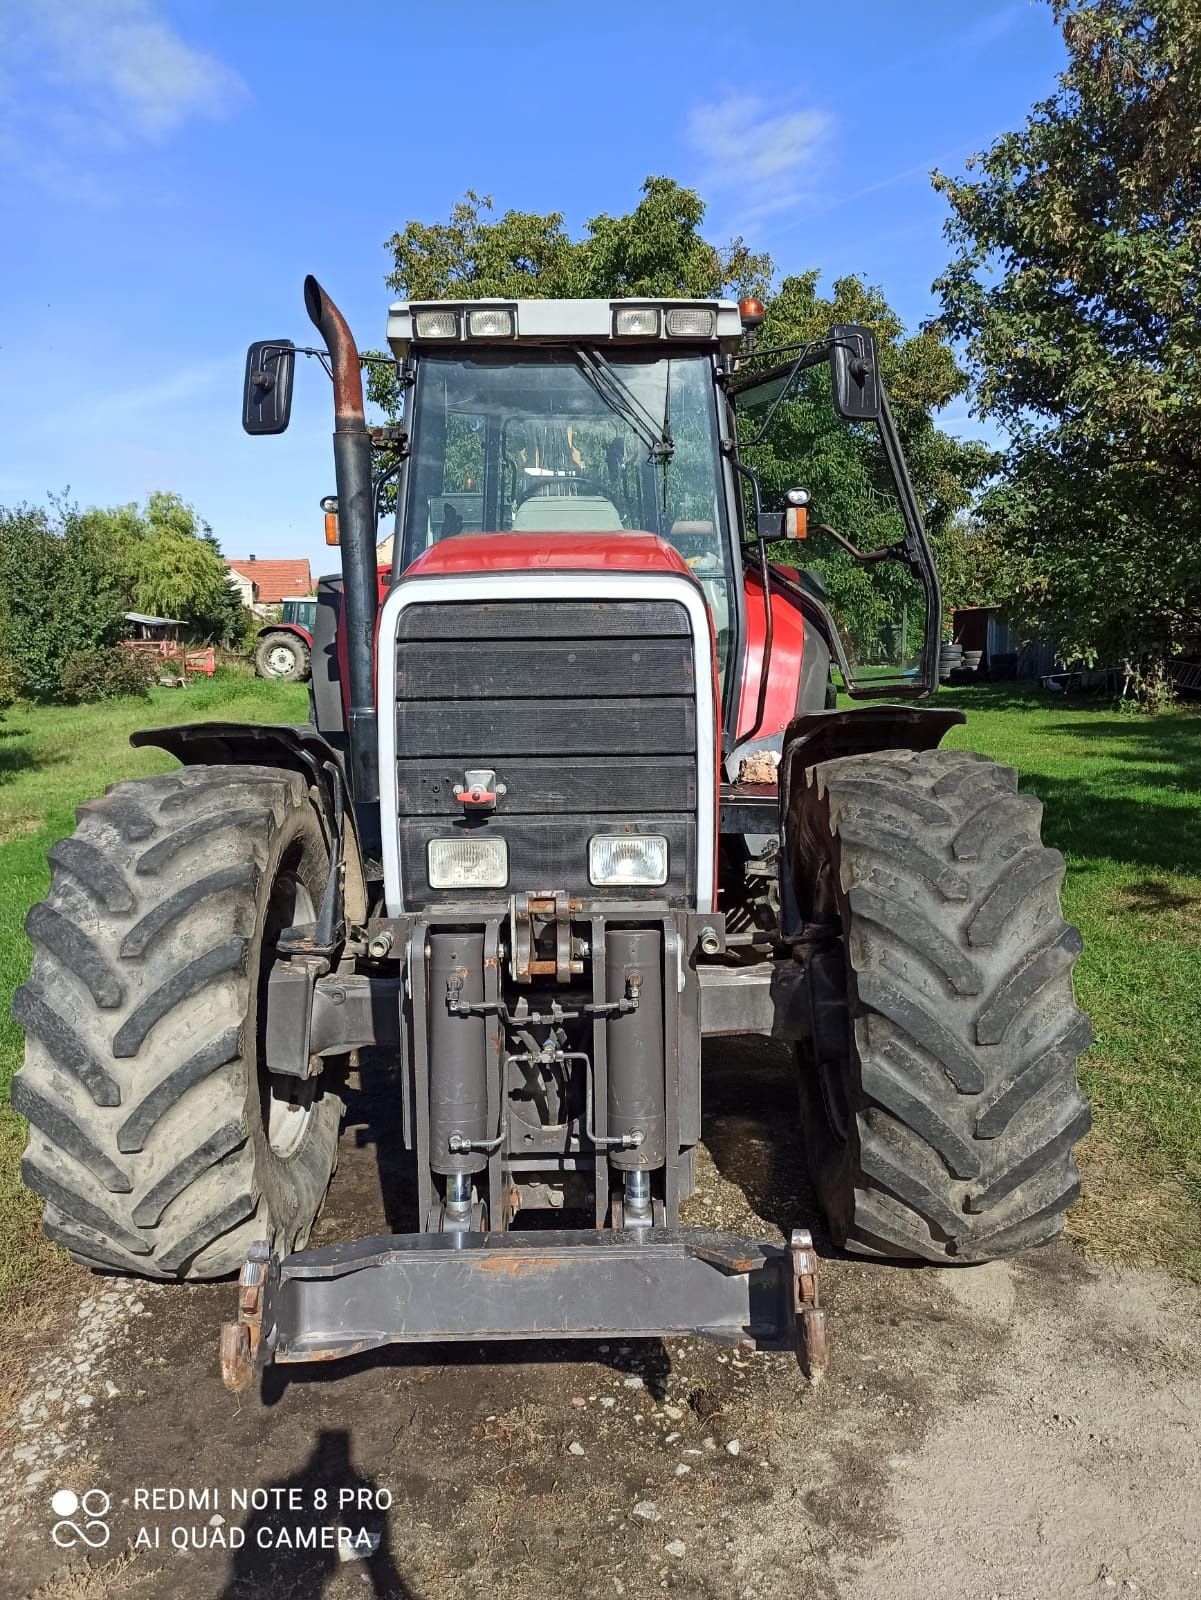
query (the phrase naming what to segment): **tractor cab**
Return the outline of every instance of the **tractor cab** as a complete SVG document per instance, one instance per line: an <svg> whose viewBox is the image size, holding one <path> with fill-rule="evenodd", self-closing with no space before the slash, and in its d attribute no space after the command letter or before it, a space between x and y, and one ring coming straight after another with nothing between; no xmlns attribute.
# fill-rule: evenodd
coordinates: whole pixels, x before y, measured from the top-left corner
<svg viewBox="0 0 1201 1600"><path fill-rule="evenodd" d="M396 304L389 315L388 343L412 374L405 411L411 454L400 485L396 576L441 539L483 532L534 535L651 533L675 548L702 586L711 612L722 672L730 654L737 600L731 514L720 447L717 363L736 350L742 333L737 307L728 302L545 301L509 303L475 302L456 307Z"/></svg>
<svg viewBox="0 0 1201 1600"><path fill-rule="evenodd" d="M612 300L400 302L389 311L388 341L403 374L405 457L398 471L394 580L442 540L480 534L545 536L550 561L557 535L651 533L677 552L704 592L713 623L728 748L780 735L793 713L825 705L830 673L800 677L806 642L852 696L926 694L935 687L938 585L877 369L874 339L865 328L841 327L813 344L756 352L746 336L760 318L758 302ZM805 463L806 484L790 481L798 461Z"/></svg>

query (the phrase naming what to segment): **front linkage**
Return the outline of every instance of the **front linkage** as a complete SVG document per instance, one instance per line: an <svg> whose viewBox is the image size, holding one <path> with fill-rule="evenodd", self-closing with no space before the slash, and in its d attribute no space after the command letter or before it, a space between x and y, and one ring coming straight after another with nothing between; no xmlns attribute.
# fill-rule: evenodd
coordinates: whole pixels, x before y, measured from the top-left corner
<svg viewBox="0 0 1201 1600"><path fill-rule="evenodd" d="M278 1256L256 1241L241 1273L238 1319L221 1330L222 1373L227 1386L240 1391L265 1365L337 1359L395 1343L542 1338L644 1337L691 1334L729 1345L794 1351L815 1382L825 1365L825 1324L817 1293L817 1260L808 1231L795 1232L789 1247L678 1225L679 1202L692 1188L692 1149L699 1132L699 1028L703 1001L693 952L722 937L722 919L648 903L604 905L567 896L515 896L506 916L488 913L473 934L457 909L369 921L365 948L377 954L368 971L319 973L311 927L290 929L266 988L265 1052L272 1073L299 1079L321 1072L326 1058L373 1046L401 1053L407 1140L416 1157L420 1233L373 1238ZM527 1182L554 1174L558 1164L591 1192L595 1229L514 1232L508 1228ZM527 1124L504 1087L533 1049L557 1056L571 1095L549 1127Z"/></svg>
<svg viewBox="0 0 1201 1600"><path fill-rule="evenodd" d="M689 1334L746 1349L794 1349L805 1375L816 1385L827 1365L825 1314L819 1303L816 1254L808 1230L793 1231L790 1247L754 1242L718 1230L649 1228L623 1230L530 1232L523 1234L432 1233L374 1238L275 1258L263 1241L252 1246L239 1282L237 1320L222 1326L220 1343L222 1379L231 1391L245 1390L268 1365L336 1360L393 1344L559 1338L647 1337Z"/></svg>

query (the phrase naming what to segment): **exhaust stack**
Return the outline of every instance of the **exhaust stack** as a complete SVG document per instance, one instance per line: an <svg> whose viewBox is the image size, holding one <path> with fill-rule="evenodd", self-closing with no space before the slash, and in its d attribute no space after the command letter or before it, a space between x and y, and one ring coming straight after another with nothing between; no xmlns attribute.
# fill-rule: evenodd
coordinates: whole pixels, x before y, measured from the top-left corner
<svg viewBox="0 0 1201 1600"><path fill-rule="evenodd" d="M324 339L331 361L334 389L335 425L333 440L344 595L343 625L346 637L350 703L348 724L352 793L359 809L379 807L377 723L374 688L374 638L378 599L375 520L370 437L365 420L363 388L357 347L345 318L311 274L304 280L305 309ZM364 829L364 843L376 833L375 825ZM369 820L361 815L361 826Z"/></svg>

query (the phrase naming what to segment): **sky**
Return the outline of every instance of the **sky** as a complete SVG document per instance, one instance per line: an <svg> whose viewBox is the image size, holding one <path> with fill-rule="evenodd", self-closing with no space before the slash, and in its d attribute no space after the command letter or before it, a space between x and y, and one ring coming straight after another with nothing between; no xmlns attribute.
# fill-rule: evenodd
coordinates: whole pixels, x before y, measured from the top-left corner
<svg viewBox="0 0 1201 1600"><path fill-rule="evenodd" d="M0 505L64 492L83 506L128 503L157 488L179 491L212 526L228 556L304 556L328 570L318 500L333 489L329 384L314 361L299 361L292 424L285 436L250 439L239 426L245 346L254 338L314 339L300 299L304 274L313 271L345 312L362 348L383 345L388 236L410 220L439 221L468 188L493 196L498 210L562 211L573 234L593 215L631 210L649 173L697 187L709 205L704 232L718 243L737 233L774 258L778 275L819 267L825 284L850 271L879 286L912 329L936 309L930 285L948 259L945 204L929 184L932 167L954 173L1051 91L1063 52L1044 0L761 0L747 8L658 0L574 6L530 0L512 10L479 0L434 6L363 0L0 0L0 174L5 240L0 256ZM958 401L942 422L965 436L992 437Z"/></svg>

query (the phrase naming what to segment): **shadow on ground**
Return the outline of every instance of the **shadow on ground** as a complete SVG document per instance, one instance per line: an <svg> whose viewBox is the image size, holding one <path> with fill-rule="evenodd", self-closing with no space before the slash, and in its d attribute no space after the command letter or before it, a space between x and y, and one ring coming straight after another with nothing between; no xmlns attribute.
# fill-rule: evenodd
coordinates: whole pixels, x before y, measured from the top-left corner
<svg viewBox="0 0 1201 1600"><path fill-rule="evenodd" d="M262 1575L268 1568L273 1591L288 1595L291 1600L318 1600L348 1561L339 1551L340 1543L353 1553L354 1570L369 1581L372 1594L382 1600L419 1600L401 1577L391 1553L387 1512L391 1498L371 1477L358 1470L352 1459L348 1429L323 1429L318 1432L311 1455L299 1470L272 1483L286 1503L293 1493L303 1510L294 1520L303 1527L305 1543L299 1548L279 1544L280 1515L269 1509L254 1512L242 1527L246 1540L232 1558L230 1578L220 1600L246 1600L257 1591L263 1592Z"/></svg>

